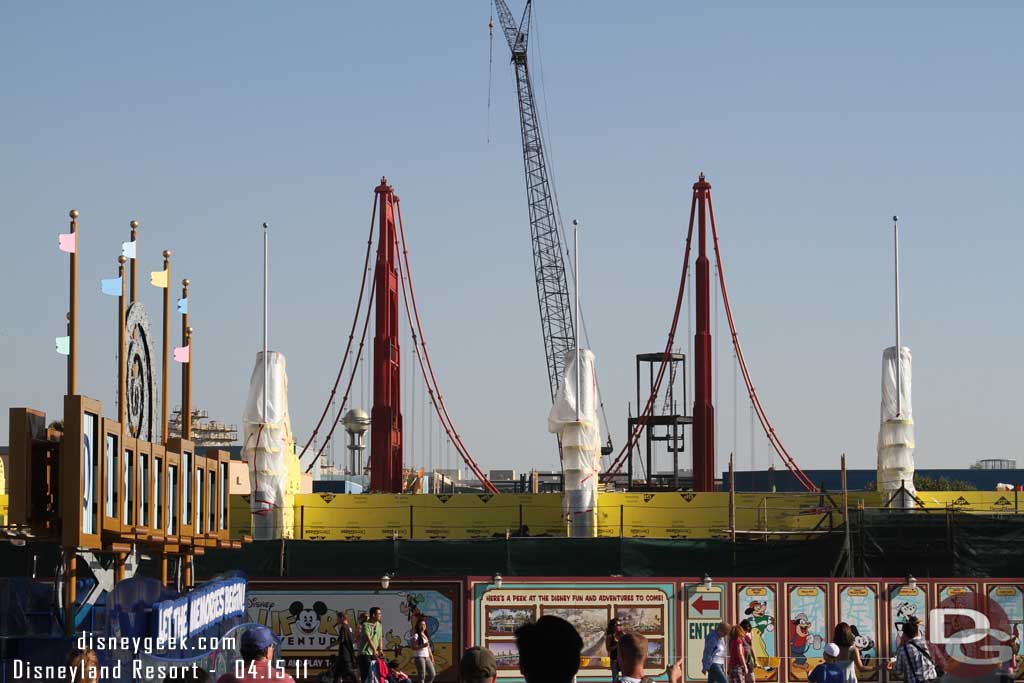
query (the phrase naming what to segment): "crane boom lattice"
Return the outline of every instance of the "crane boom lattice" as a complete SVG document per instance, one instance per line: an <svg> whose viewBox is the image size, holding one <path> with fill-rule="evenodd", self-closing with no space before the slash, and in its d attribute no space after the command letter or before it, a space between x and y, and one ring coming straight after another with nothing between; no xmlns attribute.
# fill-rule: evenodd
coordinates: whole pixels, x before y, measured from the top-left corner
<svg viewBox="0 0 1024 683"><path fill-rule="evenodd" d="M526 184L537 293L547 364L550 392L553 402L564 367L565 354L575 346L575 335L561 239L560 217L556 211L527 57L528 34L532 8L531 0L527 1L522 21L517 26L505 0L493 0L510 49L516 77Z"/></svg>

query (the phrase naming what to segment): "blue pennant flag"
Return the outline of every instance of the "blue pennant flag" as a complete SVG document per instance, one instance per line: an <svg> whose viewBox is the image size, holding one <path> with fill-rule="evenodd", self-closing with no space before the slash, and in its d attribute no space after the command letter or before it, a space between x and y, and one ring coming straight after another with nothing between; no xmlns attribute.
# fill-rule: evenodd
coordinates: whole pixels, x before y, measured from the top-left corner
<svg viewBox="0 0 1024 683"><path fill-rule="evenodd" d="M180 298L177 302L177 309L178 313L183 314L188 314L188 298Z"/></svg>
<svg viewBox="0 0 1024 683"><path fill-rule="evenodd" d="M56 349L57 353L64 355L69 355L70 351L70 337L68 336L55 337Z"/></svg>
<svg viewBox="0 0 1024 683"><path fill-rule="evenodd" d="M114 296L121 296L122 292L122 281L120 276L116 278L106 279L101 280L101 290L103 294Z"/></svg>
<svg viewBox="0 0 1024 683"><path fill-rule="evenodd" d="M129 259L135 259L137 254L137 243L134 241L122 242L122 255Z"/></svg>

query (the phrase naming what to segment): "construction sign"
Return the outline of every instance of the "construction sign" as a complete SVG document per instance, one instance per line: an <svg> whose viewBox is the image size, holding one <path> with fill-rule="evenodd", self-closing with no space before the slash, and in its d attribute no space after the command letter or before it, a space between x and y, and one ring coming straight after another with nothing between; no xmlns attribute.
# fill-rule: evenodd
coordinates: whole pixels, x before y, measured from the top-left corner
<svg viewBox="0 0 1024 683"><path fill-rule="evenodd" d="M708 678L701 670L705 639L720 623L727 612L727 595L724 584L714 583L709 586L701 584L683 584L683 593L686 602L684 630L685 638L685 680L704 681Z"/></svg>

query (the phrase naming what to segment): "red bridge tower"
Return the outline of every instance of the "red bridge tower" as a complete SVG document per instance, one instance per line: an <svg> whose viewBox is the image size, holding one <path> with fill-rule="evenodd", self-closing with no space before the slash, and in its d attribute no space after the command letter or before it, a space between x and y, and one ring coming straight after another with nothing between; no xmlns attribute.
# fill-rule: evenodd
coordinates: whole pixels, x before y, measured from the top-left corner
<svg viewBox="0 0 1024 683"><path fill-rule="evenodd" d="M383 177L379 186L375 189L379 205L379 234L375 273L375 333L373 351L373 403L371 414L370 490L374 492L401 493L403 484L403 456L399 340L399 284L397 268L397 238L395 218L395 206L399 199Z"/></svg>

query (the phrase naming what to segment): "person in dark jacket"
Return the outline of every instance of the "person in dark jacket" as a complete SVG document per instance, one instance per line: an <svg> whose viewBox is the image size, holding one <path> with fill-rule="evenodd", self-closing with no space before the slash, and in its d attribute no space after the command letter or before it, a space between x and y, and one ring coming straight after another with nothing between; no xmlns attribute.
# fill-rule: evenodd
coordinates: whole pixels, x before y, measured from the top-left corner
<svg viewBox="0 0 1024 683"><path fill-rule="evenodd" d="M338 628L338 652L335 664L334 679L335 683L359 683L359 675L356 669L355 636L352 628L349 623L347 614L341 613Z"/></svg>

